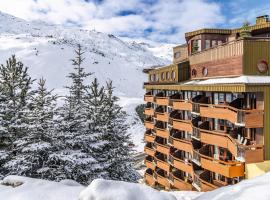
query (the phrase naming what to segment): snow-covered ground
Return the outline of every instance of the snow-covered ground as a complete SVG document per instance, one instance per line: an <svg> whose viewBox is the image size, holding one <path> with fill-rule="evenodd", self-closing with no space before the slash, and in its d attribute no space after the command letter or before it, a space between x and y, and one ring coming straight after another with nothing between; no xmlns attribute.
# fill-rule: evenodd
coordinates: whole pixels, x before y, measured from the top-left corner
<svg viewBox="0 0 270 200"><path fill-rule="evenodd" d="M142 73L142 69L152 66L162 65L171 62L167 59L171 53L170 47L166 45L161 48L133 42L126 42L112 35L103 33L75 28L66 28L55 25L49 25L43 22L29 22L4 13L0 12L0 64L5 62L7 58L14 54L28 67L31 75L36 79L43 77L47 80L47 84L48 88L55 88L55 93L64 95L66 90L62 87L68 84L68 80L66 76L72 69L71 60L74 56L74 50L79 42L85 50L84 56L86 59L83 65L87 71L94 72L93 77L97 77L102 84L111 79L115 88L115 94L121 98L120 104L125 107L123 108L131 115L128 119L132 126L129 130L138 151L142 151L142 142L144 129L142 124L138 119L134 110L137 105L143 103L143 82L147 80L146 74Z"/></svg>
<svg viewBox="0 0 270 200"><path fill-rule="evenodd" d="M114 181L98 179L94 180L88 187L84 187L73 181L69 180L65 180L58 183L50 181L36 179L17 176L8 176L1 182L0 180L0 199L7 200L190 200L201 194L194 192L160 192L151 188L151 187L141 184L130 183L119 181Z"/></svg>
<svg viewBox="0 0 270 200"><path fill-rule="evenodd" d="M101 179L94 180L88 187L84 187L73 181L69 180L65 180L59 183L48 181L15 176L8 176L1 182L0 180L0 199L7 200L252 200L256 199L261 200L270 200L270 173L266 174L253 179L243 181L233 186L228 186L209 192L202 193L196 192L172 192L158 191L153 189L148 186L141 184L129 183L118 181L101 180Z"/></svg>

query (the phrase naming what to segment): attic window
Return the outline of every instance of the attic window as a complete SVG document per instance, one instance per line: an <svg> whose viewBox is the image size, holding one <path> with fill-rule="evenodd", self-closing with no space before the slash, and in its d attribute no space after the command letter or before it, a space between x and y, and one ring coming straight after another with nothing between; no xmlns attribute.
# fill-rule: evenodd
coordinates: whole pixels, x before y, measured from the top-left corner
<svg viewBox="0 0 270 200"><path fill-rule="evenodd" d="M161 77L162 80L165 80L165 74L166 73L162 72Z"/></svg>
<svg viewBox="0 0 270 200"><path fill-rule="evenodd" d="M166 80L170 80L170 72L168 72L170 71L166 72Z"/></svg>
<svg viewBox="0 0 270 200"><path fill-rule="evenodd" d="M179 52L175 52L174 55L175 60L176 59L180 57L181 55L181 53Z"/></svg>
<svg viewBox="0 0 270 200"><path fill-rule="evenodd" d="M174 70L173 72L172 70L171 75L172 80L175 80L176 78L176 74Z"/></svg>

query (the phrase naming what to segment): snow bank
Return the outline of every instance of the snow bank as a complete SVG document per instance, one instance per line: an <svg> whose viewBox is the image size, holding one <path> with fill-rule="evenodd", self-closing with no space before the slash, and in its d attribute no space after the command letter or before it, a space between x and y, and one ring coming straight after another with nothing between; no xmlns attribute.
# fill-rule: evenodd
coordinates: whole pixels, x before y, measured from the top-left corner
<svg viewBox="0 0 270 200"><path fill-rule="evenodd" d="M96 179L84 190L82 191L80 195L79 200L178 200L174 196L168 193L162 192L155 190L150 187L140 184L130 183L119 181L104 180L100 179Z"/></svg>
<svg viewBox="0 0 270 200"><path fill-rule="evenodd" d="M3 179L0 183L0 199L3 200L78 200L79 193L85 188L77 183L76 185L73 181L67 180L60 183L49 181L36 179L17 176L9 176Z"/></svg>
<svg viewBox="0 0 270 200"><path fill-rule="evenodd" d="M201 195L200 197L196 198L196 200L252 200L256 199L261 200L269 200L270 198L270 173L266 174L253 179L247 180L245 180L233 186L229 186L218 189L211 192L207 192Z"/></svg>

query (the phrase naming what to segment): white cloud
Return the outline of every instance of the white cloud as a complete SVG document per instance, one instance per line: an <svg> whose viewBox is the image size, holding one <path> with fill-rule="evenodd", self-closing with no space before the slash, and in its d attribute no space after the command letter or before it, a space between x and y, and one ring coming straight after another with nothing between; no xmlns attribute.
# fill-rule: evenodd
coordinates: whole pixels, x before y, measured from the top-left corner
<svg viewBox="0 0 270 200"><path fill-rule="evenodd" d="M184 38L184 32L190 31L198 28L215 26L224 21L219 4L202 0L160 0L152 5L145 4L143 0L105 0L99 4L92 2L86 2L82 0L0 0L0 10L18 17L28 20L43 20L50 23L63 24L70 22L75 22L86 28L117 35L124 35L130 37L139 38L143 37L155 41L164 41L176 43L183 42ZM131 15L121 16L117 15L122 11L130 11L135 12ZM154 30L145 35L144 32L145 28Z"/></svg>

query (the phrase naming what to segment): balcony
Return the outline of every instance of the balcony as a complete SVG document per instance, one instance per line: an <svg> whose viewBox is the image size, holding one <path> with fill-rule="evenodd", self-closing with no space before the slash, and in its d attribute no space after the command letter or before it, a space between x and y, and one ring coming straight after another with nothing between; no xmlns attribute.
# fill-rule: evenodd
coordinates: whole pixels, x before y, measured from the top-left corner
<svg viewBox="0 0 270 200"><path fill-rule="evenodd" d="M160 154L157 153L156 157L155 158L155 162L157 167L167 172L171 171L170 170L170 166L171 167L169 163L167 163L167 160L164 155Z"/></svg>
<svg viewBox="0 0 270 200"><path fill-rule="evenodd" d="M163 171L163 170L158 169L155 173L154 176L156 180L157 184L158 183L166 189L169 189L170 187L170 183L165 174Z"/></svg>
<svg viewBox="0 0 270 200"><path fill-rule="evenodd" d="M231 134L222 132L205 130L203 129L199 129L201 142L208 144L215 145L228 149L236 158L237 159L243 162L249 163L253 163L260 162L264 161L264 146L261 144L252 144L244 145L238 142Z"/></svg>
<svg viewBox="0 0 270 200"><path fill-rule="evenodd" d="M192 153L193 151L193 149L191 141L192 140L184 139L177 138L177 136L170 136L169 139L169 144L173 146L175 148L179 150L182 150L183 151Z"/></svg>
<svg viewBox="0 0 270 200"><path fill-rule="evenodd" d="M247 128L259 128L263 127L263 118L264 114L263 110L251 109L253 110L244 110L235 108L229 105L222 105L204 104L200 104L200 109L199 107L200 112L200 116L210 118L215 118L222 119L230 121L230 122L240 126L244 126Z"/></svg>
<svg viewBox="0 0 270 200"><path fill-rule="evenodd" d="M192 185L199 191L201 192L205 192L214 190L218 188L219 186L216 185L211 182L213 181L210 181L209 172L205 171L204 171L199 174L194 174L193 181Z"/></svg>
<svg viewBox="0 0 270 200"><path fill-rule="evenodd" d="M155 149L154 151L152 143L147 143L144 150L146 154L152 157L156 156L155 155Z"/></svg>
<svg viewBox="0 0 270 200"><path fill-rule="evenodd" d="M153 177L153 171L151 169L147 169L145 173L145 180L146 184L147 184L152 187L156 186L155 185L155 181Z"/></svg>
<svg viewBox="0 0 270 200"><path fill-rule="evenodd" d="M152 108L146 108L144 112L145 115L150 116L154 116L154 109Z"/></svg>
<svg viewBox="0 0 270 200"><path fill-rule="evenodd" d="M154 95L151 94L151 92L149 92L144 95L144 100L145 102L154 103Z"/></svg>
<svg viewBox="0 0 270 200"><path fill-rule="evenodd" d="M169 176L169 180L171 184L172 186L173 184L173 187L182 191L192 191L193 189L193 185L192 187L191 181L188 180L187 177L182 177L184 176L180 175L179 171L175 172L172 172Z"/></svg>
<svg viewBox="0 0 270 200"><path fill-rule="evenodd" d="M156 104L159 105L165 106L169 106L169 97L160 97L156 96L155 99Z"/></svg>
<svg viewBox="0 0 270 200"><path fill-rule="evenodd" d="M168 139L170 134L168 130L166 129L155 128L156 134L156 136L162 137L163 138Z"/></svg>
<svg viewBox="0 0 270 200"><path fill-rule="evenodd" d="M148 142L153 143L155 139L155 136L153 135L151 130L147 130L145 133L145 136L144 137L146 142Z"/></svg>
<svg viewBox="0 0 270 200"><path fill-rule="evenodd" d="M194 172L192 162L191 164L188 160L184 161L182 157L181 159L179 155L177 155L179 152L176 153L174 153L169 156L169 162L177 169L188 173L192 175L193 175Z"/></svg>
<svg viewBox="0 0 270 200"><path fill-rule="evenodd" d="M145 160L144 161L145 164L147 168L154 170L155 170L154 160L153 157L149 156L146 156Z"/></svg>
<svg viewBox="0 0 270 200"><path fill-rule="evenodd" d="M239 162L232 162L234 161L227 162L219 160L216 160L210 157L203 155L201 155L201 164L202 168L206 169L213 172L217 173L229 178L242 177L244 176L244 164Z"/></svg>
<svg viewBox="0 0 270 200"><path fill-rule="evenodd" d="M173 102L173 109L176 110L182 110L191 111L192 109L192 103L190 101L186 100L178 100L174 99Z"/></svg>
<svg viewBox="0 0 270 200"><path fill-rule="evenodd" d="M192 128L191 121L189 120L179 120L173 119L173 128L179 130L179 131L183 131L192 132Z"/></svg>
<svg viewBox="0 0 270 200"><path fill-rule="evenodd" d="M156 142L154 143L156 150L157 151L164 154L165 155L169 156L170 151L170 147L168 145L162 144Z"/></svg>
<svg viewBox="0 0 270 200"><path fill-rule="evenodd" d="M147 117L144 123L146 128L149 129L154 129L154 122L152 118L150 116L148 119Z"/></svg>

